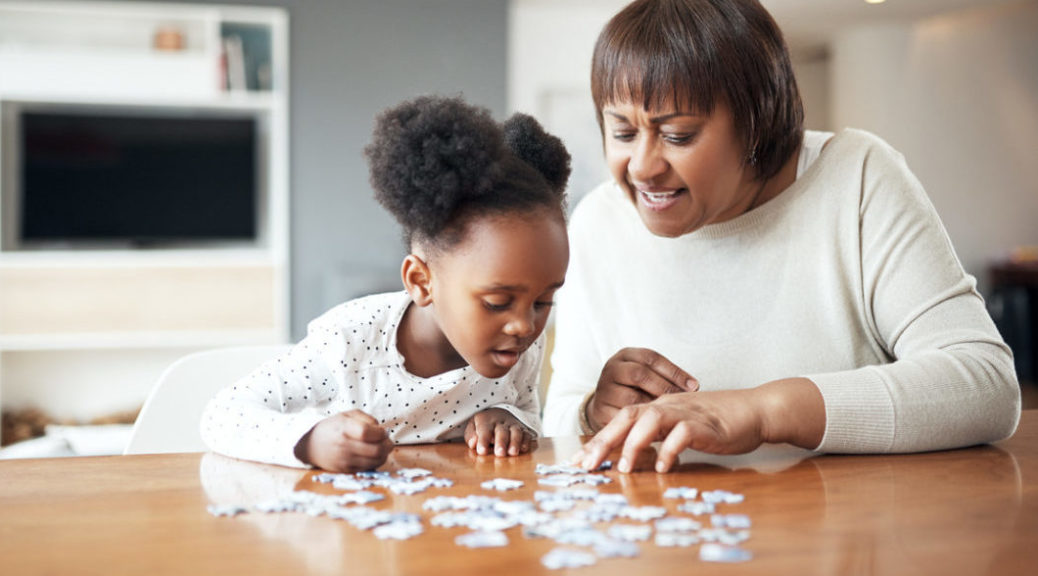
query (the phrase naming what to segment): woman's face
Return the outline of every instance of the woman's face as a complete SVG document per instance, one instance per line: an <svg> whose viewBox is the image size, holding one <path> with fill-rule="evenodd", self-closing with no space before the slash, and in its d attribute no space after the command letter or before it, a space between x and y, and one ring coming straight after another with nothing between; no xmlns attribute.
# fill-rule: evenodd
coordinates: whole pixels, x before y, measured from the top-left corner
<svg viewBox="0 0 1038 576"><path fill-rule="evenodd" d="M710 116L668 107L650 110L632 102L619 102L606 105L602 111L606 159L612 175L634 203L645 226L656 236L677 237L694 231L706 225L729 220L749 210L762 188L762 183L755 180L755 171L745 160L745 147L736 134L732 117L727 105L718 100Z"/></svg>

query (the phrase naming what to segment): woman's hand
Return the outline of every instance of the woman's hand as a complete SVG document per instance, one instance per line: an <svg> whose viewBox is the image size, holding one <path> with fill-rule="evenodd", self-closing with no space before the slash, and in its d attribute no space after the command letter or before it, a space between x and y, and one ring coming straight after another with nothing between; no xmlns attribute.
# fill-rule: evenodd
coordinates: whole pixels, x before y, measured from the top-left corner
<svg viewBox="0 0 1038 576"><path fill-rule="evenodd" d="M814 383L802 377L771 382L754 389L669 394L647 403L628 406L620 410L612 420L571 459L585 469L596 469L611 451L622 445L621 457L617 466L620 472L630 472L638 454L653 442L660 441L655 468L657 472L668 472L685 448L716 454L737 454L752 451L764 443L786 442L813 450L820 442L825 429L825 404Z"/></svg>
<svg viewBox="0 0 1038 576"><path fill-rule="evenodd" d="M662 355L652 350L641 348L624 348L613 355L604 365L594 394L585 409L588 422L594 430L599 430L614 418L621 409L630 405L647 403L667 394L698 391L698 381Z"/></svg>
<svg viewBox="0 0 1038 576"><path fill-rule="evenodd" d="M393 444L384 430L373 417L359 410L336 414L320 421L297 443L295 450L296 455L301 461L329 471L345 473L374 469L383 464L393 448Z"/></svg>
<svg viewBox="0 0 1038 576"><path fill-rule="evenodd" d="M507 456L515 456L529 451L533 437L527 429L508 411L498 408L490 408L474 415L467 424L464 435L465 441L469 448L481 455L487 454L491 445L494 447L494 454L499 457Z"/></svg>

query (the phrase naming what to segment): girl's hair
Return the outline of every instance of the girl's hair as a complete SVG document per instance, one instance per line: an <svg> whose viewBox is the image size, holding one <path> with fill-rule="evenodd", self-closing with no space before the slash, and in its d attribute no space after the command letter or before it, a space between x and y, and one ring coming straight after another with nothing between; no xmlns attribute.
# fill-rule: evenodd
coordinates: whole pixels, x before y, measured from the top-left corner
<svg viewBox="0 0 1038 576"><path fill-rule="evenodd" d="M716 100L720 99L730 107L736 129L746 148L746 162L754 165L761 181L775 175L801 144L803 133L803 108L786 45L778 27L768 12L755 0L636 0L613 17L601 32L594 50L591 78L592 94L601 127L603 106L620 101L640 101L644 108L651 109L670 103L679 109L707 114L712 113Z"/></svg>
<svg viewBox="0 0 1038 576"><path fill-rule="evenodd" d="M517 113L502 124L495 123L487 109L465 103L460 97L422 96L383 111L377 118L372 141L365 149L376 198L403 226L405 241L409 247L417 242L434 249L450 248L464 238L466 224L473 219L486 216L529 212L545 208L565 214L565 187L570 171L570 157L560 139L545 132L538 122L530 116Z"/></svg>

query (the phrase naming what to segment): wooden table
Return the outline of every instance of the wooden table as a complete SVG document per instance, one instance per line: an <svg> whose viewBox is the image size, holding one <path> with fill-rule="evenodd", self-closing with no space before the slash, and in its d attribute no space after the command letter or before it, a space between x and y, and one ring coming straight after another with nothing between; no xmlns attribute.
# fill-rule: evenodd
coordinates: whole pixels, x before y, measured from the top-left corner
<svg viewBox="0 0 1038 576"><path fill-rule="evenodd" d="M454 537L468 530L430 526L431 512L421 513L426 533L407 541L383 541L342 521L293 513L215 518L205 510L209 503L254 503L295 488L331 492L330 486L314 483L309 472L236 461L210 454L167 455L0 461L0 575L71 574L434 574L440 576L554 573L540 565L540 558L556 545L549 540L524 538L517 527L509 530L509 547L473 550L454 545ZM999 444L945 452L891 456L818 456L785 447L770 447L742 457L706 457L687 454L677 472L660 476L647 470L626 475L608 472L615 482L601 487L602 492L622 492L635 505L664 505L673 512L676 500L661 500L662 490L673 485L744 493L746 502L726 506L725 511L749 514L753 522L752 536L744 545L755 557L743 564L711 564L699 561L697 548L659 548L651 542L642 543L638 559L601 559L596 566L570 571L588 574L942 574L1038 574L1038 411L1025 411L1017 435ZM535 453L517 458L478 457L457 444L397 448L384 470L419 466L456 481L455 487L408 496L391 495L374 507L420 513L422 501L434 495L489 494L477 485L495 476L525 480L525 488L499 495L506 499L531 499L537 488L534 463L554 463L567 457L581 442L576 437L542 441Z"/></svg>

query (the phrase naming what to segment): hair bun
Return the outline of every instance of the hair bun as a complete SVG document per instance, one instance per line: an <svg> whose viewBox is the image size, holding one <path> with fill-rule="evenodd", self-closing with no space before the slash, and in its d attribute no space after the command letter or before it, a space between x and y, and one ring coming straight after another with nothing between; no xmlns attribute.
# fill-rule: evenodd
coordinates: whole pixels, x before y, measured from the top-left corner
<svg viewBox="0 0 1038 576"><path fill-rule="evenodd" d="M370 181L376 192L376 198L403 225L427 237L433 237L444 228L458 204L468 198L485 195L492 190L494 182L491 168L502 154L502 132L487 109L465 103L461 98L423 96L402 103L383 112L377 117L373 141L364 149L369 161Z"/></svg>
<svg viewBox="0 0 1038 576"><path fill-rule="evenodd" d="M571 158L564 145L558 137L547 133L536 119L529 115L515 112L503 125L505 142L517 157L533 167L543 176L556 193L562 193L565 189L571 170Z"/></svg>

